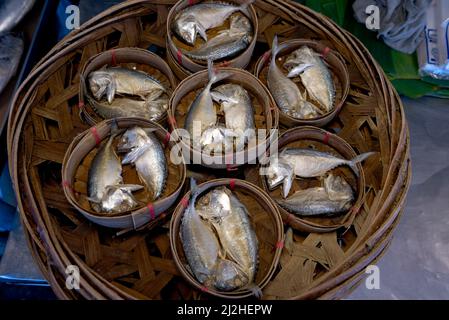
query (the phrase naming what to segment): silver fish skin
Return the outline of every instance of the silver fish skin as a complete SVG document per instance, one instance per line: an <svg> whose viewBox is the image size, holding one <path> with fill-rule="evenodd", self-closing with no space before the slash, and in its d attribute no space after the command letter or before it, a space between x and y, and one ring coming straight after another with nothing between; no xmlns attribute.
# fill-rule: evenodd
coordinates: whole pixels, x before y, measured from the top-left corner
<svg viewBox="0 0 449 320"><path fill-rule="evenodd" d="M267 81L268 87L281 111L295 118L302 119L310 119L319 117L321 113L320 109L307 101L295 83L285 75L279 68L276 63L277 54L286 46L284 45L278 46L278 41L277 36L274 37L272 49L271 61L268 70Z"/></svg>
<svg viewBox="0 0 449 320"><path fill-rule="evenodd" d="M227 152L233 150L234 144L235 133L221 124L220 124L209 127L205 130L202 135L200 140L200 144L199 148L206 154L219 153Z"/></svg>
<svg viewBox="0 0 449 320"><path fill-rule="evenodd" d="M11 34L0 35L0 93L2 92L12 77L16 74L24 48L24 44L22 39Z"/></svg>
<svg viewBox="0 0 449 320"><path fill-rule="evenodd" d="M2 0L0 3L0 34L8 32L12 30L32 8L36 0Z"/></svg>
<svg viewBox="0 0 449 320"><path fill-rule="evenodd" d="M211 3L204 2L186 8L179 12L175 17L172 29L176 35L180 37L183 41L192 46L195 44L198 34L202 37L204 41L208 41L206 33L207 30L221 25L234 13L238 11L245 13L247 13L247 7L250 2L237 6L231 4L215 2Z"/></svg>
<svg viewBox="0 0 449 320"><path fill-rule="evenodd" d="M184 50L184 54L188 57L195 60L201 61L214 60L212 61L234 57L247 48L252 40L252 25L248 18L243 15L233 15L231 18L230 29L222 31L216 36L208 41L198 48L190 51Z"/></svg>
<svg viewBox="0 0 449 320"><path fill-rule="evenodd" d="M267 169L266 178L269 190L273 190L277 187L282 184L283 196L285 198L287 197L291 188L295 175L293 169L289 164L278 160L271 163Z"/></svg>
<svg viewBox="0 0 449 320"><path fill-rule="evenodd" d="M365 153L355 157L354 159L350 160L343 159L328 153L309 149L290 148L288 149L284 149L279 156L279 161L289 164L296 176L307 178L320 177L325 175L329 171L337 167L344 165L348 166L358 175L359 173L357 168L357 164L363 161L375 153L371 152Z"/></svg>
<svg viewBox="0 0 449 320"><path fill-rule="evenodd" d="M140 97L143 101L152 101L160 97L167 90L160 82L144 72L118 67L114 67L110 68L106 68L89 73L88 79L90 90L95 98L100 101L105 94L110 105L112 103L116 94L123 95L131 95Z"/></svg>
<svg viewBox="0 0 449 320"><path fill-rule="evenodd" d="M290 71L287 77L295 77L299 75L304 86L311 97L321 105L325 112L332 111L335 97L335 86L330 72L328 68L317 53L307 46L304 46L291 53L284 64L285 68Z"/></svg>
<svg viewBox="0 0 449 320"><path fill-rule="evenodd" d="M195 140L194 127L195 123L199 124L201 130L200 135L209 127L214 126L217 122L217 113L211 95L211 89L212 85L230 76L231 74L227 72L215 72L211 61L209 59L208 63L209 77L209 81L205 88L199 93L190 106L186 118L184 127L189 133L191 137Z"/></svg>
<svg viewBox="0 0 449 320"><path fill-rule="evenodd" d="M111 104L104 102L99 102L94 99L88 99L89 103L97 114L104 119L111 119L121 117L135 117L142 118L153 121L156 121L162 117L166 112L168 108L168 99L163 97L153 101L142 101L126 98L119 98L115 98Z"/></svg>
<svg viewBox="0 0 449 320"><path fill-rule="evenodd" d="M187 261L194 275L199 282L208 286L213 286L215 282L215 275L222 252L219 242L210 225L201 218L195 208L195 205L198 195L195 182L192 182L192 195L189 206L185 211L181 221L180 234L181 240Z"/></svg>
<svg viewBox="0 0 449 320"><path fill-rule="evenodd" d="M245 144L255 136L255 126L254 109L249 94L242 86L230 83L219 86L214 89L211 94L213 99L221 104L221 107L225 114L225 122L228 129L232 130L237 138L236 147L237 151L243 150Z"/></svg>
<svg viewBox="0 0 449 320"><path fill-rule="evenodd" d="M247 276L249 282L242 284L245 285L252 283L254 279L258 263L258 241L255 233L252 227L247 209L231 191L225 187L220 187L214 189L204 196L198 201L198 206L205 208L199 213L203 218L211 222L215 229L218 235L223 248L227 254Z"/></svg>
<svg viewBox="0 0 449 320"><path fill-rule="evenodd" d="M133 127L124 133L118 146L118 151L129 151L122 160L122 164L134 164L141 182L145 184L153 202L154 201L161 196L166 184L168 173L167 163L164 151L161 144L152 132L152 130L145 130L139 127Z"/></svg>
<svg viewBox="0 0 449 320"><path fill-rule="evenodd" d="M338 176L330 175L324 180L324 187L311 188L298 191L288 198L283 200L276 200L282 207L301 216L335 216L349 210L353 204L354 198L354 194L352 189L348 183L342 178Z"/></svg>
<svg viewBox="0 0 449 320"><path fill-rule="evenodd" d="M138 186L123 185L122 172L122 167L119 159L112 145L114 139L117 134L113 134L100 148L95 155L88 173L88 196L92 207L96 212L109 213L116 213L130 210L137 204L136 200L132 196L131 192L142 188ZM112 195L113 199L108 198Z"/></svg>

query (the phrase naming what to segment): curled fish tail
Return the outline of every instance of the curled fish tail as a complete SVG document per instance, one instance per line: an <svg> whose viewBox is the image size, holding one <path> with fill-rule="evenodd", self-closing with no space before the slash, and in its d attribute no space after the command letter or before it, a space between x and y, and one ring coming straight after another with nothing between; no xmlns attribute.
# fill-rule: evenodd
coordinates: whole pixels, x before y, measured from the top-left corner
<svg viewBox="0 0 449 320"><path fill-rule="evenodd" d="M231 76L232 74L228 72L221 71L214 68L213 64L213 60L209 59L208 62L209 82L208 84L209 88L214 84L227 78Z"/></svg>
<svg viewBox="0 0 449 320"><path fill-rule="evenodd" d="M371 156L375 154L375 152L366 152L368 153L364 153L357 156L348 163L349 166L354 172L357 176L358 178L359 174L359 171L357 167L357 164L362 162Z"/></svg>

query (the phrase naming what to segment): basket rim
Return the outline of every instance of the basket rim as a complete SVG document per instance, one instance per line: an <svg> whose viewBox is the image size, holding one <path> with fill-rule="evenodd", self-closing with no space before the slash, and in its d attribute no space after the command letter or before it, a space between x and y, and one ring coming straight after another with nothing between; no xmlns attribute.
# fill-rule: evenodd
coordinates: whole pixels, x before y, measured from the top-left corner
<svg viewBox="0 0 449 320"><path fill-rule="evenodd" d="M332 68L343 70L343 72L338 74L330 69L331 72L340 79L342 89L342 96L339 100L334 102L334 108L330 111L318 117L311 119L301 119L295 118L285 113L278 107L280 115L285 118L294 123L302 125L308 125L323 126L333 120L342 109L349 94L350 88L350 81L349 72L344 61L335 50L324 45L321 42L309 39L296 38L298 39L290 39L282 42L278 45L287 45L286 47L279 51L278 57L282 55L282 53L292 51L302 46L306 45L312 48L316 53L318 48L326 48L330 50L326 53L326 57L330 56L334 63L332 63ZM272 49L270 49L258 58L254 68L254 73L256 77L260 79L260 75L269 60L267 60L271 57Z"/></svg>
<svg viewBox="0 0 449 320"><path fill-rule="evenodd" d="M244 180L228 178L221 178L208 181L197 185L200 195L208 190L222 186L232 186L231 191L240 188L250 192L253 197L257 196L267 205L271 207L272 211L265 211L274 219L277 239L276 245L273 251L273 258L270 267L262 280L257 285L261 290L268 284L275 272L279 263L284 241L284 231L282 219L276 205L272 199L266 195L265 191L253 184ZM192 285L198 289L206 292L217 297L237 299L246 298L254 295L253 292L247 289L240 289L236 291L227 292L216 290L212 288L208 288L204 291L204 286L186 269L179 256L177 248L177 243L179 236L179 228L186 208L185 204L190 202L192 195L190 189L184 196L182 200L176 207L172 215L170 223L170 246L173 258L179 270L185 279Z"/></svg>

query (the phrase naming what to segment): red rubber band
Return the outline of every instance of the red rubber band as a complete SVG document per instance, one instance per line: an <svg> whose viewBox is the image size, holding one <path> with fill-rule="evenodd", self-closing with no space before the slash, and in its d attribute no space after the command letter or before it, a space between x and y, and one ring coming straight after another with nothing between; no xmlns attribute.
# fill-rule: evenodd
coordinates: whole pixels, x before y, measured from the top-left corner
<svg viewBox="0 0 449 320"><path fill-rule="evenodd" d="M207 287L203 286L201 286L200 289L202 292L206 292L206 294L209 290Z"/></svg>
<svg viewBox="0 0 449 320"><path fill-rule="evenodd" d="M182 53L180 49L177 51L177 60L179 65L182 65Z"/></svg>
<svg viewBox="0 0 449 320"><path fill-rule="evenodd" d="M154 220L156 217L155 211L154 207L152 203L149 203L147 206L147 207L149 211L150 217L151 215L151 220Z"/></svg>
<svg viewBox="0 0 449 320"><path fill-rule="evenodd" d="M86 104L82 101L79 101L78 107L81 109L83 109L85 105Z"/></svg>
<svg viewBox="0 0 449 320"><path fill-rule="evenodd" d="M280 242L277 242L275 247L277 248L275 249L282 249L284 246L284 242L283 241L279 241Z"/></svg>
<svg viewBox="0 0 449 320"><path fill-rule="evenodd" d="M230 184L229 182L230 188L232 191L235 189L236 181L235 179L230 179Z"/></svg>
<svg viewBox="0 0 449 320"><path fill-rule="evenodd" d="M285 224L289 225L290 223L293 219L293 214L288 214L286 220L285 219Z"/></svg>
<svg viewBox="0 0 449 320"><path fill-rule="evenodd" d="M195 0L188 0L188 5L191 6L195 4Z"/></svg>
<svg viewBox="0 0 449 320"><path fill-rule="evenodd" d="M331 50L329 47L325 47L322 52L321 55L324 59L326 59Z"/></svg>
<svg viewBox="0 0 449 320"><path fill-rule="evenodd" d="M227 164L226 169L228 172L235 171L239 170L238 169L238 168L229 164Z"/></svg>
<svg viewBox="0 0 449 320"><path fill-rule="evenodd" d="M324 135L323 139L323 143L326 144L328 144L331 136L330 135L327 131Z"/></svg>
<svg viewBox="0 0 449 320"><path fill-rule="evenodd" d="M266 65L268 62L271 55L271 53L272 52L268 51L264 53L263 56L263 65Z"/></svg>
<svg viewBox="0 0 449 320"><path fill-rule="evenodd" d="M189 199L186 195L186 197L183 197L181 200L181 205L185 208L187 208L189 205Z"/></svg>
<svg viewBox="0 0 449 320"><path fill-rule="evenodd" d="M167 147L170 141L171 136L169 132L168 131L165 137L163 143L165 148L166 147Z"/></svg>
<svg viewBox="0 0 449 320"><path fill-rule="evenodd" d="M101 140L96 127L92 127L91 130L91 132L95 140L97 146L98 145L101 143Z"/></svg>
<svg viewBox="0 0 449 320"><path fill-rule="evenodd" d="M112 66L116 66L117 62L116 61L116 54L114 49L112 49L111 52L111 64Z"/></svg>
<svg viewBox="0 0 449 320"><path fill-rule="evenodd" d="M71 186L70 182L66 181L63 181L62 184L62 186L71 190L72 191L73 191L73 187Z"/></svg>

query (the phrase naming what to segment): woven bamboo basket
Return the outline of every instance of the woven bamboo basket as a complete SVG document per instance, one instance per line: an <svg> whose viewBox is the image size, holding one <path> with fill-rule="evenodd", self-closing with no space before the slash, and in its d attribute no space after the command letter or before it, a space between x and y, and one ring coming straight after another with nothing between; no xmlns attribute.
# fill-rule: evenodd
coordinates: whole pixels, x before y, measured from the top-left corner
<svg viewBox="0 0 449 320"><path fill-rule="evenodd" d="M263 289L269 282L277 268L283 245L284 234L282 220L274 202L258 187L242 180L234 179L219 179L206 182L198 186L199 197L203 194L217 187L224 186L228 188L235 194L248 210L258 241L259 249L259 263L256 275L255 284L259 290ZM184 196L184 200L177 207L174 212L170 225L170 240L173 257L178 268L187 281L199 290L203 291L212 295L223 298L237 299L246 298L254 295L254 290L245 289L241 289L229 292L219 291L213 288L207 288L202 285L186 267L187 263L182 246L179 234L182 218L191 195L190 191Z"/></svg>
<svg viewBox="0 0 449 320"><path fill-rule="evenodd" d="M341 215L334 217L300 217L284 209L282 206L278 205L280 212L285 223L300 231L320 233L323 232L331 232L343 228L349 228L352 224L359 209L363 203L365 191L365 184L364 171L362 165L357 163L358 172L358 176L350 169L344 166L336 168L331 171L332 174L343 177L349 184L355 193L355 201L351 209ZM279 138L277 142L279 152L286 148L309 148L320 151L327 152L336 156L349 160L354 158L357 155L350 145L336 135L315 127L300 127L285 131ZM290 192L292 194L297 191L313 187L319 186L320 182L316 179L295 179ZM272 198L277 199L282 199L280 187L273 190L269 190L266 180L266 176L260 175L260 183L265 191L269 193Z"/></svg>
<svg viewBox="0 0 449 320"><path fill-rule="evenodd" d="M350 90L350 83L349 74L344 61L340 58L338 54L322 43L317 41L313 41L306 39L295 39L282 42L286 47L278 53L277 60L278 67L286 74L288 74L282 65L289 54L295 50L303 46L307 46L313 50L318 54L321 54L322 58L329 67L335 87L335 102L331 111L315 119L297 119L279 110L280 114L280 123L286 127L289 128L301 125L306 125L322 127L326 125L335 118L342 108ZM268 69L271 55L271 50L260 57L255 66L255 74L266 86ZM304 87L298 83L297 84L301 91L304 92Z"/></svg>
<svg viewBox="0 0 449 320"><path fill-rule="evenodd" d="M167 215L167 212L181 194L186 176L186 168L184 163L176 165L169 160L172 149L176 142L170 140L170 134L157 124L146 120L134 118L119 118L105 121L77 136L68 148L62 164L62 178L65 195L70 204L89 220L102 226L121 229L138 228L150 222L154 225L154 220L161 214ZM119 129L128 129L136 126L155 129L154 133L164 147L168 170L167 181L163 193L160 198L153 202L149 201L149 196L146 190L135 193L136 200L141 203L140 207L133 211L117 214L98 214L91 207L87 198L87 174L94 156L102 142L110 138L112 123L117 123ZM137 175L136 171L130 166L124 166L123 171L124 184L142 184Z"/></svg>
<svg viewBox="0 0 449 320"><path fill-rule="evenodd" d="M207 62L200 62L192 60L183 53L182 50L189 51L193 48L179 40L172 30L172 26L175 18L178 13L192 5L202 2L203 1L193 1L185 0L183 1L178 1L170 10L167 20L167 46L169 58L169 61L180 69L185 71L190 74L207 69ZM244 69L250 62L256 44L258 31L258 20L256 12L252 5L248 5L249 19L252 25L254 34L250 43L246 49L236 57L223 61L216 61L223 66L235 67ZM208 40L212 38L219 32L230 27L228 22L224 25L207 31ZM246 1L243 0L228 1L233 4L240 5ZM194 47L194 48L198 48L198 40Z"/></svg>
<svg viewBox="0 0 449 320"><path fill-rule="evenodd" d="M174 92L169 102L169 122L173 130L173 134L180 142L186 161L198 159L201 165L211 168L231 170L246 163L253 163L264 154L264 146L267 146L273 138L271 130L277 129L278 123L278 113L273 99L269 93L267 88L256 78L248 72L240 69L226 67L217 69L217 72L228 72L233 75L215 85L223 83L234 83L242 86L250 95L255 114L254 114L256 130L261 129L267 130L263 141L258 140L256 145L252 146L248 146L243 150L231 153L221 154L210 154L204 153L197 149L187 142L179 137L176 129L183 128L190 105L195 98L207 84L209 80L208 70L202 71L188 77L181 82Z"/></svg>
<svg viewBox="0 0 449 320"><path fill-rule="evenodd" d="M37 64L15 95L8 123L8 152L11 175L16 193L21 218L34 259L60 299L201 299L209 296L194 288L183 278L171 254L168 228L162 224L148 232L149 225L119 235L112 229L98 227L82 216L66 199L62 189L60 173L65 152L74 138L89 128L88 124L81 122L78 113L78 92L81 69L90 58L103 51L125 47L149 48L150 43L165 48L166 23L169 10L176 1L130 0L111 8L89 21L58 44ZM402 213L411 175L408 128L400 99L380 67L360 42L328 19L299 4L288 1L256 0L253 6L257 12L259 27L255 55L256 59L269 49L268 45L277 33L281 42L291 39L314 39L341 55L349 73L350 89L341 111L325 128L347 141L357 153L376 151L377 155L364 165L365 181L365 199L350 228L326 233L293 232L293 244L283 250L279 266L263 292L263 299L336 299L344 297L363 279L365 267L378 260L390 242ZM78 265L82 276L80 290L68 290L65 285L66 269L70 265ZM247 181L259 183L257 166L247 165L238 174ZM208 169L208 175L222 174Z"/></svg>
<svg viewBox="0 0 449 320"><path fill-rule="evenodd" d="M104 119L96 113L92 106L91 102L95 99L91 94L86 83L86 80L91 72L98 70L106 66L111 67L115 67L119 66L145 72L150 74L164 86L167 90L167 101L177 84L177 81L169 67L162 58L151 52L138 48L119 48L103 52L91 58L84 66L81 72L80 80L79 97L80 115L84 121L91 125L96 124ZM159 123L166 121L167 114L165 112L162 116L153 120Z"/></svg>

